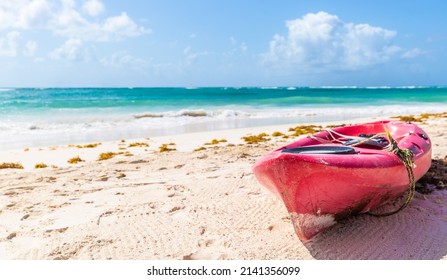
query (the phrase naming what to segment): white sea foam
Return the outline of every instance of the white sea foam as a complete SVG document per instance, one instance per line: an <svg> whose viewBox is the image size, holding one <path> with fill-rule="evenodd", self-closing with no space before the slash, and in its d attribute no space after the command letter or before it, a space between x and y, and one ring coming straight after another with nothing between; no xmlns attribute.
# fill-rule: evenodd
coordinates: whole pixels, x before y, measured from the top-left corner
<svg viewBox="0 0 447 280"><path fill-rule="evenodd" d="M15 117L0 117L0 150L29 147L41 145L53 145L70 143L94 141L117 140L124 138L149 137L198 131L236 128L252 126L269 125L292 123L311 123L329 121L341 121L355 118L372 117L386 117L394 115L443 112L447 111L447 104L416 104L404 106L398 105L347 107L300 107L294 108L268 107L264 108L244 106L240 106L232 108L206 108L159 112L150 112L134 114L127 112L98 111L80 114L68 111L60 114L48 114L37 117L32 115Z"/></svg>
<svg viewBox="0 0 447 280"><path fill-rule="evenodd" d="M356 86L318 86L316 87L310 87L308 88L319 89L356 89L360 87Z"/></svg>

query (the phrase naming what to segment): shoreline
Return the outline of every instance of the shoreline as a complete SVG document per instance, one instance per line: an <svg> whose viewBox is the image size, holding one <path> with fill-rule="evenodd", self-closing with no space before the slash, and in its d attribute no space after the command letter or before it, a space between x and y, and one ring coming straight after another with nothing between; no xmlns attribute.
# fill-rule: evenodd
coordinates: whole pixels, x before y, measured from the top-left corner
<svg viewBox="0 0 447 280"><path fill-rule="evenodd" d="M386 116L445 112L447 107L444 103L426 107L413 104L411 106L395 105L348 107L309 107L291 108L285 107L267 108L251 111L238 108L214 109L210 111L202 109L191 109L180 114L176 114L159 117L138 117L134 114L116 115L102 113L84 116L82 112L78 115L71 113L59 120L56 112L48 115L42 119L37 116L29 116L23 119L19 116L11 116L0 121L0 151L15 149L40 147L99 141L104 142L147 137L173 136L188 133L203 132L255 127L309 124L336 122L342 123L357 119L382 119ZM149 112L142 115L154 114Z"/></svg>
<svg viewBox="0 0 447 280"><path fill-rule="evenodd" d="M42 162L49 166L54 165L58 167L66 167L71 165L61 159L69 159L78 156L89 161L95 161L95 153L98 155L105 152L113 152L118 153L125 150L133 151L135 155L142 155L148 152L156 152L161 145L168 143L175 143L176 150L182 152L191 152L198 148L205 146L204 144L218 138L227 140L226 144L240 145L245 143L241 137L263 133L271 134L276 131L287 133L289 128L301 125L318 125L324 127L330 125L352 124L370 121L376 121L383 118L357 118L346 122L332 121L313 123L270 125L256 126L208 131L203 131L177 134L144 138L136 138L108 141L95 141L80 143L74 143L59 145L52 145L32 147L25 147L21 149L12 149L0 151L0 155L1 161L18 163L22 165L27 169L32 169L33 165L39 163L34 159L41 159L46 157L46 162ZM131 149L127 149L131 143L144 143L149 146L138 147ZM79 148L93 144L97 145L92 148ZM294 139L288 139L289 142Z"/></svg>
<svg viewBox="0 0 447 280"><path fill-rule="evenodd" d="M53 147L43 147L0 152L1 162L21 162L25 169L0 169L0 193L3 198L0 203L0 259L246 259L447 259L447 190L436 190L429 194L417 194L408 208L396 215L380 219L364 215L351 217L309 242L303 243L297 239L283 203L257 182L251 171L252 164L261 156L296 139L270 136L275 130L287 135L289 128L296 125L256 127L158 137L106 142L96 146L94 142ZM441 160L447 156L447 117L429 117L422 123L418 123L432 139L433 159ZM241 137L263 133L268 133L271 140L255 144L247 144ZM346 124L380 120L377 117L342 122ZM77 156L86 161L71 165L66 161ZM159 152L163 144L176 151ZM49 167L40 169L33 168L36 163L44 163ZM325 125L342 123L328 121ZM103 153L104 160L98 160Z"/></svg>

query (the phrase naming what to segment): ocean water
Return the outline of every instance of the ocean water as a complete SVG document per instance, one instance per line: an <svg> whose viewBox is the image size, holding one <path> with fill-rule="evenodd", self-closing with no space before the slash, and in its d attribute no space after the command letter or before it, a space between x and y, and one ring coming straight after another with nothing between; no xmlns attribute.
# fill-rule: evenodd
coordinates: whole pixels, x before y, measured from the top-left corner
<svg viewBox="0 0 447 280"><path fill-rule="evenodd" d="M402 114L447 112L447 87L382 87L368 88L346 87L282 87L260 88L256 87L240 88L222 87L220 88L26 88L0 89L0 150L39 146L145 137L176 134L190 132L237 128L263 125L313 123L328 121L340 121L361 117L383 117Z"/></svg>

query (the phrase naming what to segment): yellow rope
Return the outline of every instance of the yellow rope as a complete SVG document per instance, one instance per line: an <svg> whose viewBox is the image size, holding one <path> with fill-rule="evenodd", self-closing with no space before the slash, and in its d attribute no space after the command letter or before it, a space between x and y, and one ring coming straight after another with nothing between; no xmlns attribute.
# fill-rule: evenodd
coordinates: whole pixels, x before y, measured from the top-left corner
<svg viewBox="0 0 447 280"><path fill-rule="evenodd" d="M397 213L407 207L413 198L415 191L415 183L414 175L412 167L414 166L413 154L410 150L406 149L400 149L397 144L397 142L393 139L388 130L385 131L390 142L390 151L397 155L397 157L401 160L405 167L408 175L409 183L409 189L407 197L403 204L396 210L388 213L367 213L373 216L380 217L389 216Z"/></svg>

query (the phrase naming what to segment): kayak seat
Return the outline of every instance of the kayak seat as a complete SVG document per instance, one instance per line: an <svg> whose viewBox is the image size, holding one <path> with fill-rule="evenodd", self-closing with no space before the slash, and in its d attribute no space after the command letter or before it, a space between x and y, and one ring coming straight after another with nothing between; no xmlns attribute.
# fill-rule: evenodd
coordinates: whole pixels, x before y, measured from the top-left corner
<svg viewBox="0 0 447 280"><path fill-rule="evenodd" d="M289 148L283 148L282 153L304 154L335 154L339 155L350 154L355 154L357 153L354 148L350 147L342 146L303 146L305 147Z"/></svg>

